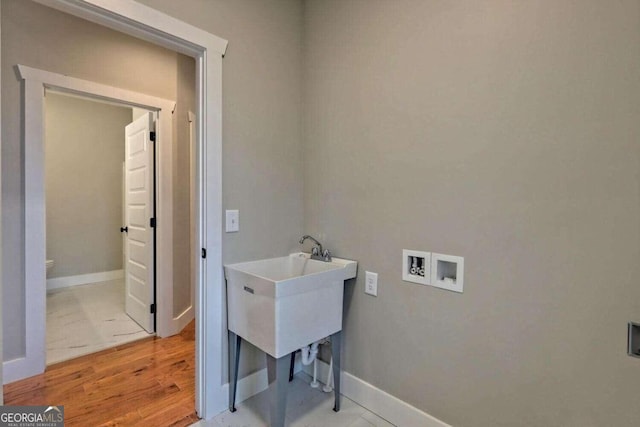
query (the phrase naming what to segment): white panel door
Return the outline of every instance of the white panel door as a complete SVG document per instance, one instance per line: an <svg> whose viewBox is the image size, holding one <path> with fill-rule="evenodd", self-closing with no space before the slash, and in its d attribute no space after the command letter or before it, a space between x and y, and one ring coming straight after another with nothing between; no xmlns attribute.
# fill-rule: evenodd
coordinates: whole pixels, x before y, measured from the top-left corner
<svg viewBox="0 0 640 427"><path fill-rule="evenodd" d="M154 317L152 306L155 302L154 293L154 231L151 225L151 221L154 216L154 148L150 136L153 123L153 114L149 112L125 127L125 224L127 228L125 248L125 285L126 290L125 309L127 314L148 332L154 332Z"/></svg>

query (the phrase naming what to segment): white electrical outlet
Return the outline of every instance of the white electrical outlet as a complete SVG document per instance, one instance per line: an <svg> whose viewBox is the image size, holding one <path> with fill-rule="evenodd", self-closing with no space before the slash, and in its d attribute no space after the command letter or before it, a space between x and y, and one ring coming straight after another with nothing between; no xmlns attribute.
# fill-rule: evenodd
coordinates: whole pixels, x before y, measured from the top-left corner
<svg viewBox="0 0 640 427"><path fill-rule="evenodd" d="M373 296L377 296L377 288L378 274L372 272L366 271L365 278L365 293L366 293Z"/></svg>
<svg viewBox="0 0 640 427"><path fill-rule="evenodd" d="M239 211L237 210L226 210L226 226L225 228L227 233L232 232L238 232L239 230Z"/></svg>

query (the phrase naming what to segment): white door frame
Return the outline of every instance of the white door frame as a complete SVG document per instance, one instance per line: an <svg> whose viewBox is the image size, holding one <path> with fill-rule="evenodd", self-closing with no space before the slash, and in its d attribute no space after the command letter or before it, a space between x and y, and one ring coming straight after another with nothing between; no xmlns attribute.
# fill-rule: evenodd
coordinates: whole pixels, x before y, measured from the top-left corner
<svg viewBox="0 0 640 427"><path fill-rule="evenodd" d="M194 243L197 239L197 211L197 177L196 173L197 167L197 144L196 115L190 109L188 112L189 136L189 159L190 163L189 172L190 216L190 228L189 232L191 244L190 253L190 258L191 262L189 267L191 277L190 302L191 306L195 306L195 279L197 275L197 271L200 258Z"/></svg>
<svg viewBox="0 0 640 427"><path fill-rule="evenodd" d="M201 418L209 419L226 408L226 380L223 376L223 316L222 223L222 122L221 118L222 98L222 58L227 48L227 41L151 8L131 0L34 0L45 5L122 32L135 36L195 58L196 63L197 164L198 228L196 248L207 248L207 257L198 265L196 285L196 411ZM42 128L42 120L25 122L25 129ZM29 149L29 140L25 138L25 150ZM27 307L27 320L33 313ZM28 278L25 289L29 289Z"/></svg>
<svg viewBox="0 0 640 427"><path fill-rule="evenodd" d="M173 214L172 149L172 113L175 108L175 101L163 99L25 66L18 64L18 75L24 82L24 127L25 155L24 159L25 187L25 301L30 313L26 319L26 357L7 362L5 380L12 381L44 372L46 357L46 270L42 267L46 259L46 241L44 136L45 89L157 111L158 135L156 151L157 159L154 168L157 185L155 197L157 201L156 255L157 265L156 279L157 289L157 334L162 337L173 335L179 331L184 322L173 316Z"/></svg>

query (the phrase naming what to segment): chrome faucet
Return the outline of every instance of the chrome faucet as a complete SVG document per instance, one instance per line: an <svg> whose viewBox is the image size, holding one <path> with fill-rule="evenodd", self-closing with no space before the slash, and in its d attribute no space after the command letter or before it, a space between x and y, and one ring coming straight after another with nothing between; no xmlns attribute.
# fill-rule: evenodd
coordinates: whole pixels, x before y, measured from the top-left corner
<svg viewBox="0 0 640 427"><path fill-rule="evenodd" d="M299 243L302 244L308 239L312 240L317 245L312 248L311 259L318 260L326 262L331 262L331 255L329 249L323 249L322 244L316 239L309 235L305 235L300 239Z"/></svg>

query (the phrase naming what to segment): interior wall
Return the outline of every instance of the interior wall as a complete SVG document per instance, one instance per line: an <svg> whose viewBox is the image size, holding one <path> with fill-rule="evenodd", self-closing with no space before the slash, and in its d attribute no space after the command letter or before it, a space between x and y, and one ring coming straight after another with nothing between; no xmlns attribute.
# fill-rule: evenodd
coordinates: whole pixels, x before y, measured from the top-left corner
<svg viewBox="0 0 640 427"><path fill-rule="evenodd" d="M49 278L62 277L119 270L123 269L123 240L119 229L122 225L122 164L125 158L124 139L124 129L131 121L132 113L131 109L48 92L45 101L45 167L47 258L54 260L54 266L48 274Z"/></svg>
<svg viewBox="0 0 640 427"><path fill-rule="evenodd" d="M302 3L298 0L212 0L204 2L197 0L139 0L139 2L228 40L229 45L223 60L223 104L222 108L223 156L223 209L238 209L240 213L240 231L236 233L223 233L223 263L229 263L281 256L300 249L298 241L303 233L301 117L302 119L301 79ZM243 347L240 376L265 366L264 355L247 345Z"/></svg>
<svg viewBox="0 0 640 427"><path fill-rule="evenodd" d="M132 122L143 115L148 114L149 110L143 109L144 108L131 107L131 120Z"/></svg>
<svg viewBox="0 0 640 427"><path fill-rule="evenodd" d="M360 261L358 279L347 287L343 368L350 373L454 426L635 426L640 418L636 392L640 379L640 360L626 355L626 322L640 319L640 227L640 25L639 1L502 1L464 2L409 0L379 1L309 0L305 2L304 39L304 159L305 231L325 236L326 246L340 256ZM401 281L401 249L416 249L465 257L464 294ZM378 272L378 298L364 295L364 271Z"/></svg>
<svg viewBox="0 0 640 427"><path fill-rule="evenodd" d="M32 67L177 101L177 110L192 108L191 102L178 99L178 61L182 55L29 1L15 0L1 0L2 13L1 19L2 43L1 55L2 75L2 190L3 266L2 277L4 296L3 316L4 322L4 361L24 356L25 335L24 262L22 249L24 245L24 190L23 153L21 131L21 85L14 68L17 63ZM189 294L188 282L181 278L174 278L174 295ZM188 228L181 224L174 224L174 239L189 237ZM175 142L188 153L189 139ZM174 115L174 127L189 126L176 120ZM189 73L180 73L181 78L189 77ZM195 87L195 75L190 75L193 79L191 85Z"/></svg>

